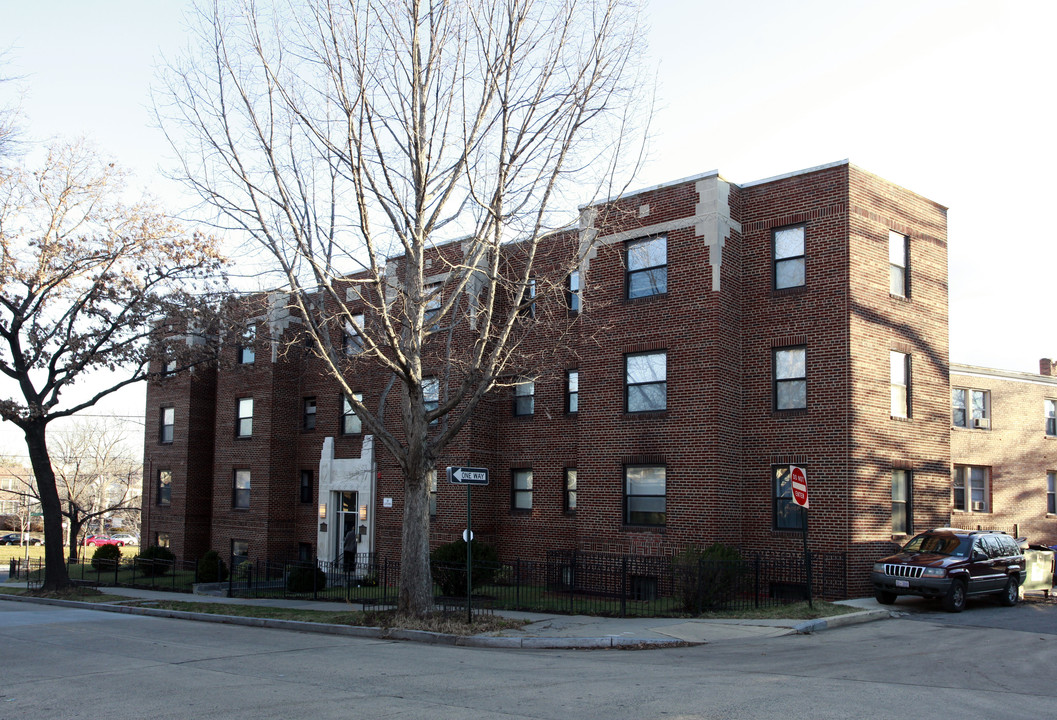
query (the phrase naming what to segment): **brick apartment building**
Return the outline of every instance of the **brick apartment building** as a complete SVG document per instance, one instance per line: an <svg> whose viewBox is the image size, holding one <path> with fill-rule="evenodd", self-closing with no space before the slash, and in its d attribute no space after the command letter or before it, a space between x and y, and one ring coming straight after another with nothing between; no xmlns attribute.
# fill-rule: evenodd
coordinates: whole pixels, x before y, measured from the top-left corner
<svg viewBox="0 0 1057 720"><path fill-rule="evenodd" d="M1002 530L1044 545L1057 544L1057 368L1052 360L1045 358L1040 361L1040 374L1007 371L963 365L951 364L952 406L951 452L953 457L951 526Z"/></svg>
<svg viewBox="0 0 1057 720"><path fill-rule="evenodd" d="M466 491L443 480L445 465L487 467L492 483L473 491L474 532L506 557L538 558L551 548L658 555L717 541L752 549L799 549L802 536L789 485L789 466L805 467L810 487L810 545L816 549L848 553L848 592L864 593L870 562L913 529L948 524L951 504L951 395L948 373L946 208L847 163L840 162L738 186L713 172L647 189L583 210L574 240L594 239L594 249L581 265L569 299L583 333L548 374L491 396L441 460L430 536L436 544L459 537L465 524ZM340 393L309 354L284 351L299 327L281 293L254 301L255 333L226 351L233 362L163 378L148 387L146 440L143 520L145 541L168 543L179 557L194 559L209 549L257 558L337 559L346 529L357 529L360 550L398 557L403 487L397 464L344 410ZM357 377L366 403L378 398L387 379L368 373ZM570 236L558 234L549 252L559 254Z"/></svg>

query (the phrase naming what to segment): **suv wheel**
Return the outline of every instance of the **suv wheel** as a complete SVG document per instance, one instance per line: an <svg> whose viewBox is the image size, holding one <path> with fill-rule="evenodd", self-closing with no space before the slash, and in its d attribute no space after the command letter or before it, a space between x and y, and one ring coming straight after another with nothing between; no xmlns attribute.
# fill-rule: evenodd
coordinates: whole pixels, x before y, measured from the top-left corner
<svg viewBox="0 0 1057 720"><path fill-rule="evenodd" d="M952 583L946 595L943 600L943 607L947 612L957 613L964 610L966 602L966 585L964 581L955 579Z"/></svg>
<svg viewBox="0 0 1057 720"><path fill-rule="evenodd" d="M1017 579L1011 577L1007 582L1002 593L1000 601L1002 605L1009 607L1015 606L1019 599L1019 585Z"/></svg>
<svg viewBox="0 0 1057 720"><path fill-rule="evenodd" d="M897 596L895 593L879 590L875 592L875 598L877 602L883 605L890 605L895 603Z"/></svg>

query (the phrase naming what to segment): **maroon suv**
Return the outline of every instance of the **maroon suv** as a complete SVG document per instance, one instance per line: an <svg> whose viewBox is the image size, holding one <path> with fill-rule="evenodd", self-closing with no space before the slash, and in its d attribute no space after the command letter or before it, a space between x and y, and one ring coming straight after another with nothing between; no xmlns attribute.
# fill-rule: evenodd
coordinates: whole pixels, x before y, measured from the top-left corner
<svg viewBox="0 0 1057 720"><path fill-rule="evenodd" d="M916 595L943 600L943 608L954 613L964 609L967 596L996 594L1004 605L1013 606L1019 599L1019 587L1025 576L1025 559L1015 539L1005 533L941 528L921 533L908 542L899 553L886 557L874 564L871 576L878 602L892 605L900 595Z"/></svg>

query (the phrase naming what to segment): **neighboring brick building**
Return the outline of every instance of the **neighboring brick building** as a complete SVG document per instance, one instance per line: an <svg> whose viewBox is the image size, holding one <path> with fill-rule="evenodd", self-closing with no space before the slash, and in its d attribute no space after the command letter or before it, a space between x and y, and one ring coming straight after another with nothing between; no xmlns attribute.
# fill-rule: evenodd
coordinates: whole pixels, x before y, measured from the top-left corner
<svg viewBox="0 0 1057 720"><path fill-rule="evenodd" d="M1044 545L1057 544L1057 372L1051 359L1041 359L1040 374L1005 371L962 365L951 365L952 409L951 453L953 462L951 526L1002 530Z"/></svg>
<svg viewBox="0 0 1057 720"><path fill-rule="evenodd" d="M950 510L950 392L948 380L946 209L843 161L739 186L710 173L637 192L582 212L578 240L596 242L580 270L578 340L535 384L493 394L441 460L432 537L437 544L459 536L465 523L465 491L443 481L444 465L484 466L490 470L491 485L473 490L474 530L507 557L539 557L549 548L668 555L690 545L720 541L745 548L799 549L799 516L791 509L789 466L805 467L811 488L810 543L814 549L847 552L849 593L864 593L871 562L912 529L947 524ZM147 388L149 429L145 450L144 537L170 543L179 557L194 558L211 548L257 557L337 558L345 527L358 528L359 550L398 555L403 484L396 463L342 412L342 397L309 354L280 351L298 329L280 293L253 310L255 334L227 353L239 362L162 379ZM358 375L367 402L379 397L386 378ZM548 252L559 256L570 235L556 235Z"/></svg>

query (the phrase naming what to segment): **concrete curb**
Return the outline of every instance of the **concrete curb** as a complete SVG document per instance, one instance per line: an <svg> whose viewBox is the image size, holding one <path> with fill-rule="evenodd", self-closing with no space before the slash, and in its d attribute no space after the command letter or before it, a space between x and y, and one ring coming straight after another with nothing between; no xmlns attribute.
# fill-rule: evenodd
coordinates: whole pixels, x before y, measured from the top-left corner
<svg viewBox="0 0 1057 720"><path fill-rule="evenodd" d="M810 634L823 630L875 621L889 618L892 614L887 610L868 610L827 618L823 618L806 621L793 626L793 630L798 634Z"/></svg>
<svg viewBox="0 0 1057 720"><path fill-rule="evenodd" d="M340 625L333 624L168 610L156 608L20 596L0 593L0 600L50 605L115 613L284 630L355 637L388 641L403 641L462 647L502 649L654 649L697 646L708 643L674 639L640 638L621 636L587 637L518 637L477 635L465 636L416 630ZM869 610L829 618L806 621L792 626L790 633L808 634L838 627L874 621L891 617L888 610Z"/></svg>

